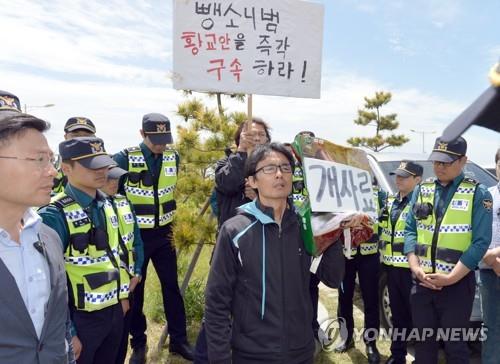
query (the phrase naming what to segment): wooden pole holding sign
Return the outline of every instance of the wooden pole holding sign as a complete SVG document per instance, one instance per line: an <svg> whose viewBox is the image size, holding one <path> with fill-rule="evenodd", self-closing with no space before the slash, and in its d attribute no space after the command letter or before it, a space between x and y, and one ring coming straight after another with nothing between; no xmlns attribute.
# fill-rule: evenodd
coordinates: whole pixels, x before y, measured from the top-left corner
<svg viewBox="0 0 500 364"><path fill-rule="evenodd" d="M246 132L250 132L251 128L252 120L253 116L252 113L253 103L253 99L252 94L248 94L247 97L247 120L245 130L246 128Z"/></svg>
<svg viewBox="0 0 500 364"><path fill-rule="evenodd" d="M247 97L247 119L245 127L245 131L247 135L251 134L252 123L253 115L253 99L252 94L248 94ZM247 155L251 155L252 149L251 148L247 150Z"/></svg>

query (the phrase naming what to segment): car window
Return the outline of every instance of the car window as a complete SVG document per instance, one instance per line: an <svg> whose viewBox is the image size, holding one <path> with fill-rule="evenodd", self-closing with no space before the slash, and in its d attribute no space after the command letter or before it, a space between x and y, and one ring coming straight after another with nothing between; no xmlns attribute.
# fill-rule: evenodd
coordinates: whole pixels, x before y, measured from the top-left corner
<svg viewBox="0 0 500 364"><path fill-rule="evenodd" d="M467 162L464 170L464 174L468 177L470 177L478 181L488 187L498 184L496 180L493 176L477 165L472 162ZM390 172L396 169L399 165L401 161L385 161L378 163L386 178L392 190L392 191L396 191L394 176L389 175ZM434 177L433 166L431 161L426 160L424 161L417 161L417 163L421 164L424 169L423 178L424 180L430 177Z"/></svg>

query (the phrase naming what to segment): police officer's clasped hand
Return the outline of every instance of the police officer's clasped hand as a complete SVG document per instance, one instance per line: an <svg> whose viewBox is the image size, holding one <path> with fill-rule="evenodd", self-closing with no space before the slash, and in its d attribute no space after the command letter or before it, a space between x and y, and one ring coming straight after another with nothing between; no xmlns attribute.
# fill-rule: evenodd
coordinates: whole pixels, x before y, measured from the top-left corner
<svg viewBox="0 0 500 364"><path fill-rule="evenodd" d="M497 257L496 256L492 250L488 250L484 256L483 258L483 262L492 268L495 263Z"/></svg>
<svg viewBox="0 0 500 364"><path fill-rule="evenodd" d="M492 265L492 267L495 273L500 277L500 257L496 257L495 261Z"/></svg>
<svg viewBox="0 0 500 364"><path fill-rule="evenodd" d="M454 284L457 282L453 277L452 274L432 273L430 274L426 274L426 275L425 279L429 282L430 282L435 286L440 288Z"/></svg>
<svg viewBox="0 0 500 364"><path fill-rule="evenodd" d="M435 290L441 290L443 286L439 286L435 284L437 283L428 278L429 274L426 274L420 266L416 267L412 267L411 269L416 278L421 282L419 284L427 288Z"/></svg>

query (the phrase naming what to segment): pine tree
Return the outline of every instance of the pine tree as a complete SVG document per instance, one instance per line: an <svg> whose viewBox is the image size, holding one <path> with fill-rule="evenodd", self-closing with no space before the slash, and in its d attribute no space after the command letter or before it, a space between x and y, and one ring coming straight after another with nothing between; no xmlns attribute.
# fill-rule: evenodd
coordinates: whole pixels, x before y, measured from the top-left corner
<svg viewBox="0 0 500 364"><path fill-rule="evenodd" d="M217 98L217 108L209 108L199 99L192 97L191 92L186 92L187 100L178 105L177 114L184 119L185 124L177 126L178 141L175 146L180 156L180 168L177 185L176 194L177 208L173 234L175 244L178 248L183 249L202 240L206 243L214 243L216 225L215 220L208 218L210 210L202 217L198 215L212 193L214 186L214 174L216 162L225 156L224 150L234 145L233 136L239 125L246 120L246 114L239 112L227 113L222 106L222 99L220 94L214 94Z"/></svg>
<svg viewBox="0 0 500 364"><path fill-rule="evenodd" d="M392 97L391 92L375 92L375 97L372 98L364 97L365 102L364 109L358 111L358 118L354 120L355 124L364 126L371 125L376 125L376 132L374 137L353 137L346 140L350 145L358 147L365 147L377 152L389 147L394 147L401 146L410 140L404 135L395 135L394 133L387 136L382 135L382 131L393 131L399 127L399 123L396 119L398 114L380 115L380 108L390 102Z"/></svg>

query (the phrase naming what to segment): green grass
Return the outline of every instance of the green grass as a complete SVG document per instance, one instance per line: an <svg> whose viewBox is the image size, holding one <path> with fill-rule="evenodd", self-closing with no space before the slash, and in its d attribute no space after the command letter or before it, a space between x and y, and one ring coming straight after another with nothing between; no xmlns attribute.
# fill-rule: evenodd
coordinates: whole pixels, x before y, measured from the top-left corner
<svg viewBox="0 0 500 364"><path fill-rule="evenodd" d="M168 350L168 338L166 344L161 352L157 353L157 348L165 323L165 316L163 310L162 297L160 284L152 263L148 268L148 275L146 283L144 305L144 312L147 318L147 322L148 328L147 332L148 338L148 363L166 363L179 364L188 362L177 356L170 356ZM197 264L190 280L189 286L185 294L185 301L186 313L188 324L187 330L189 342L194 345L199 331L202 314L203 304L203 294L209 269L209 262L213 246L209 245L203 247ZM181 253L178 258L179 287L181 284L195 248L194 246L190 251ZM126 363L131 352L129 347Z"/></svg>

